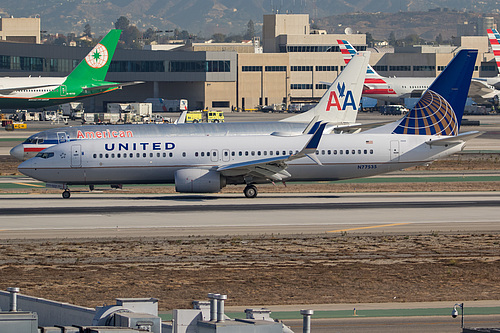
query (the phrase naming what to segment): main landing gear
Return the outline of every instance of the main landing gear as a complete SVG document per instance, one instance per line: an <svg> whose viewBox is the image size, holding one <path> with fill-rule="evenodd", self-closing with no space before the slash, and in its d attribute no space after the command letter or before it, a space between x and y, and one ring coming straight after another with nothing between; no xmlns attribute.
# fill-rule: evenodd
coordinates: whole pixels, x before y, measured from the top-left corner
<svg viewBox="0 0 500 333"><path fill-rule="evenodd" d="M257 196L258 192L256 186L250 184L246 186L243 192L247 198L254 198Z"/></svg>
<svg viewBox="0 0 500 333"><path fill-rule="evenodd" d="M71 198L70 197L71 195L69 190L67 189L62 193L62 197L65 199Z"/></svg>

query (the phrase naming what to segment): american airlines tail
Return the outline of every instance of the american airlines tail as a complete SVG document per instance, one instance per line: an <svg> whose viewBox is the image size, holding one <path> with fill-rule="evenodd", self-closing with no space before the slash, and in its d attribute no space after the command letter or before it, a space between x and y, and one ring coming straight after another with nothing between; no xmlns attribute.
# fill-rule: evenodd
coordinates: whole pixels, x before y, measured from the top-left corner
<svg viewBox="0 0 500 333"><path fill-rule="evenodd" d="M488 38L493 51L499 75L500 77L500 35L496 29L487 29Z"/></svg>
<svg viewBox="0 0 500 333"><path fill-rule="evenodd" d="M429 87L411 111L399 121L371 130L366 131L365 133L384 133L418 135L458 136L458 135L470 84L478 51L476 50L461 50ZM440 140L438 139L432 141L435 142Z"/></svg>
<svg viewBox="0 0 500 333"><path fill-rule="evenodd" d="M365 69L368 64L370 54L366 52L356 54L332 84L315 107L304 113L281 120L287 122L302 122L307 123L314 119L321 122L327 122L337 124L353 124L356 120L358 111L366 73Z"/></svg>
<svg viewBox="0 0 500 333"><path fill-rule="evenodd" d="M352 58L357 52L355 48L346 40L337 40L339 46L346 66ZM377 84L375 83L387 84L383 79L384 77L379 74L368 64L367 69L365 83L370 83Z"/></svg>

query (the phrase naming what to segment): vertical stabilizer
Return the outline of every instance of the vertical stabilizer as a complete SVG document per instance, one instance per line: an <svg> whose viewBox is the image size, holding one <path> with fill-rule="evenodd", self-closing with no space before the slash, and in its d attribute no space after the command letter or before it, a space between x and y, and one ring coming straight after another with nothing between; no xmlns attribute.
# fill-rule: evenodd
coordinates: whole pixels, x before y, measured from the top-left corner
<svg viewBox="0 0 500 333"><path fill-rule="evenodd" d="M497 68L499 74L500 76L500 35L496 29L487 29L488 38L494 54L494 57L496 62Z"/></svg>
<svg viewBox="0 0 500 333"><path fill-rule="evenodd" d="M304 113L281 120L287 122L302 122L307 123L317 116L317 121L339 124L353 124L356 120L358 111L366 72L366 68L369 58L369 52L365 52L355 55L354 57L335 80L315 107Z"/></svg>
<svg viewBox="0 0 500 333"><path fill-rule="evenodd" d="M346 66L352 58L357 52L355 48L346 40L337 40L341 52ZM381 84L385 84L387 82L379 80L384 77L379 74L368 64L367 67L367 71L366 76L365 83Z"/></svg>
<svg viewBox="0 0 500 333"><path fill-rule="evenodd" d="M117 45L122 30L112 29L87 55L68 76L65 82L66 85L70 85L74 82L97 81L104 81L105 77L107 73Z"/></svg>
<svg viewBox="0 0 500 333"><path fill-rule="evenodd" d="M432 135L437 135L456 136L458 133L476 60L478 51L476 50L461 50L449 64L446 68L434 81L414 107L410 112L398 122L396 127L392 133L397 134Z"/></svg>

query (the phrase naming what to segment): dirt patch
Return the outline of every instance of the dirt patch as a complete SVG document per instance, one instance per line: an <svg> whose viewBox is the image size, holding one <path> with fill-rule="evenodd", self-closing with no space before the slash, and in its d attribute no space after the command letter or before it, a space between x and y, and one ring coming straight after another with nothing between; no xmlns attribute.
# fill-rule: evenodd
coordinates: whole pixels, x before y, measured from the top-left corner
<svg viewBox="0 0 500 333"><path fill-rule="evenodd" d="M238 305L364 302L393 302L500 299L500 234L441 234L434 233L422 235L381 236L321 235L275 235L239 237L201 237L138 239L107 239L97 242L90 239L49 241L4 241L0 243L0 288L4 290L10 286L18 286L26 294L93 307L104 303L113 304L116 297L155 297L160 299L160 309L189 308L192 299L206 299L207 292L216 292L230 295L227 305Z"/></svg>

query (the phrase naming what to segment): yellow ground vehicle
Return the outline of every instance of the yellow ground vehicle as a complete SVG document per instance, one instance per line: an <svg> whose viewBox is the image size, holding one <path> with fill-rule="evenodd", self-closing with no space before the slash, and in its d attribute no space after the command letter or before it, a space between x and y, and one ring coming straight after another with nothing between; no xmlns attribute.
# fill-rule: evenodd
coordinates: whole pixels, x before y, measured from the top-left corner
<svg viewBox="0 0 500 333"><path fill-rule="evenodd" d="M187 123L191 123L206 122L215 123L224 122L224 115L222 111L210 111L204 110L202 111L188 111L186 115L186 119L185 122Z"/></svg>

